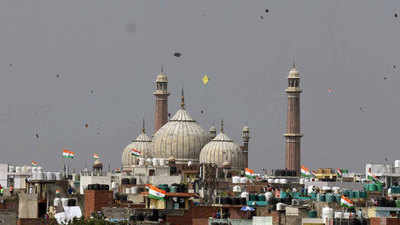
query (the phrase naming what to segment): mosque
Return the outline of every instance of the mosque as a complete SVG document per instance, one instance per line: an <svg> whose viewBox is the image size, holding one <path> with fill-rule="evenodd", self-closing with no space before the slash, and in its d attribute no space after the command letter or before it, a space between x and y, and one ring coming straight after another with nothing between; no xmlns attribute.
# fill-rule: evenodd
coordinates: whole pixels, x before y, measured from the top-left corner
<svg viewBox="0 0 400 225"><path fill-rule="evenodd" d="M249 128L245 125L242 130L242 145L235 143L224 131L223 122L221 120L220 131L217 135L217 129L212 125L207 132L191 117L185 106L184 94L182 90L180 107L173 116L169 119L168 106L168 76L162 71L157 77L155 83L156 87L154 92L155 100L154 125L155 131L151 139L146 132L144 124L141 132L138 137L125 147L122 154L122 166L124 171L128 171L140 166L145 161L159 160L159 162L164 161L173 161L178 165L190 165L213 164L219 167L228 167L234 170L242 170L248 167ZM132 154L133 149L137 154Z"/></svg>
<svg viewBox="0 0 400 225"><path fill-rule="evenodd" d="M238 171L248 168L248 151L250 135L249 128L245 125L241 132L242 141L241 145L237 144L224 132L223 122L221 120L220 131L217 135L217 129L213 126L206 132L189 114L185 107L185 102L183 90L182 90L180 107L172 118L169 119L168 106L168 77L162 70L155 80L156 88L153 94L155 97L155 103L154 122L155 132L151 138L147 135L143 124L142 133L131 143L124 150L122 156L122 162L123 170L128 171L143 164L144 161L159 160L160 162L173 161L175 165L191 165L212 164L218 167L227 168ZM288 97L286 132L284 133L285 143L285 168L295 172L300 176L301 154L301 141L302 135L300 125L300 95L302 92L299 73L293 63L288 76L288 86L285 91ZM134 149L137 154L131 154Z"/></svg>

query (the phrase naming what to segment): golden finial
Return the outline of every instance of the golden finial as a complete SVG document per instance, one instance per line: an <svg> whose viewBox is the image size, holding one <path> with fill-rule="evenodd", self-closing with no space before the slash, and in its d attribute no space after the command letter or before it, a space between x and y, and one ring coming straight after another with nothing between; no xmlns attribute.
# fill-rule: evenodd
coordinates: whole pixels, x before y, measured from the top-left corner
<svg viewBox="0 0 400 225"><path fill-rule="evenodd" d="M225 121L221 120L221 125L220 130L222 134L224 131L224 122Z"/></svg>
<svg viewBox="0 0 400 225"><path fill-rule="evenodd" d="M161 66L161 74L165 73L164 72L164 68L162 64Z"/></svg>

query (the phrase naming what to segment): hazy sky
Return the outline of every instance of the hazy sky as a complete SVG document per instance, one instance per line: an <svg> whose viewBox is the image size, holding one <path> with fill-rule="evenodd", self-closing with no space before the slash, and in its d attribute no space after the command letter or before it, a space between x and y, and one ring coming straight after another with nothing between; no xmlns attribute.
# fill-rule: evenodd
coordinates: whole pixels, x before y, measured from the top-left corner
<svg viewBox="0 0 400 225"><path fill-rule="evenodd" d="M225 132L239 143L242 126L248 124L251 130L250 162L251 168L284 168L284 140L287 100L285 91L288 71L294 57L302 79L303 92L301 102L302 132L302 164L311 167L339 167L360 169L366 161L382 162L385 158L400 159L398 146L400 119L400 92L396 90L400 83L400 15L396 19L394 13L400 14L400 1L346 0L297 1L283 0L278 1L206 0L198 1L154 0L1 0L0 5L0 136L1 162L28 164L33 160L50 169L56 170L62 167L61 150L66 147L79 155L72 165L80 168L92 163L92 153L97 151L112 168L120 167L123 148L138 135L141 119L145 117L148 131L153 131L154 87L153 82L163 63L169 79L169 110L173 115L178 108L178 90L184 85L187 109L205 130L223 118L225 122ZM201 84L203 74L209 75L210 81L206 87ZM183 53L181 58L173 57L174 50Z"/></svg>

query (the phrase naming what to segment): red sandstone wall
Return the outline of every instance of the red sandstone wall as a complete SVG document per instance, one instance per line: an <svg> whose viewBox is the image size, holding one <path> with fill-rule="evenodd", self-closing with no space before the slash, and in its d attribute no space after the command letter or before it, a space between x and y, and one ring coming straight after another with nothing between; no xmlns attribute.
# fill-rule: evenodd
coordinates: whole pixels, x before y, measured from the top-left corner
<svg viewBox="0 0 400 225"><path fill-rule="evenodd" d="M112 191L104 190L85 190L84 196L85 202L85 206L84 214L85 218L89 218L91 214L92 213L102 209L102 207L112 206L113 202L113 193Z"/></svg>

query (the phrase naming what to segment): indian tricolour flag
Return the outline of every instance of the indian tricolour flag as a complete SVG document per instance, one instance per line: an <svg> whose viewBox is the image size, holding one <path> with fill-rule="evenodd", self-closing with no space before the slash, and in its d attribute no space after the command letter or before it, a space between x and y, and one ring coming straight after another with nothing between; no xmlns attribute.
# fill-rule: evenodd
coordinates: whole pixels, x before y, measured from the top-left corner
<svg viewBox="0 0 400 225"><path fill-rule="evenodd" d="M341 206L343 206L349 208L353 208L354 206L353 200L352 202L349 198L348 198L344 196L342 196L341 199Z"/></svg>
<svg viewBox="0 0 400 225"><path fill-rule="evenodd" d="M141 153L139 150L135 149L131 149L131 154L138 157L139 155L140 157Z"/></svg>
<svg viewBox="0 0 400 225"><path fill-rule="evenodd" d="M245 168L245 173L246 177L250 178L251 179L255 178L255 175L254 170L247 168Z"/></svg>
<svg viewBox="0 0 400 225"><path fill-rule="evenodd" d="M94 153L93 156L94 159L99 159L100 157L98 153Z"/></svg>
<svg viewBox="0 0 400 225"><path fill-rule="evenodd" d="M338 168L336 169L336 173L338 177L342 177L343 174L342 169Z"/></svg>
<svg viewBox="0 0 400 225"><path fill-rule="evenodd" d="M160 200L164 199L165 195L166 195L166 191L165 191L154 186L149 184L146 185L149 190L149 194L148 197L154 199Z"/></svg>
<svg viewBox="0 0 400 225"><path fill-rule="evenodd" d="M37 166L38 164L38 162L34 161L32 161L32 166Z"/></svg>
<svg viewBox="0 0 400 225"><path fill-rule="evenodd" d="M309 169L304 166L301 166L301 176L304 177L311 177L311 173Z"/></svg>
<svg viewBox="0 0 400 225"><path fill-rule="evenodd" d="M376 183L381 183L381 182L372 172L371 168L369 168L367 174L367 178L372 181Z"/></svg>
<svg viewBox="0 0 400 225"><path fill-rule="evenodd" d="M75 153L74 152L67 150L64 149L63 152L63 157L66 158L72 158L73 160Z"/></svg>

